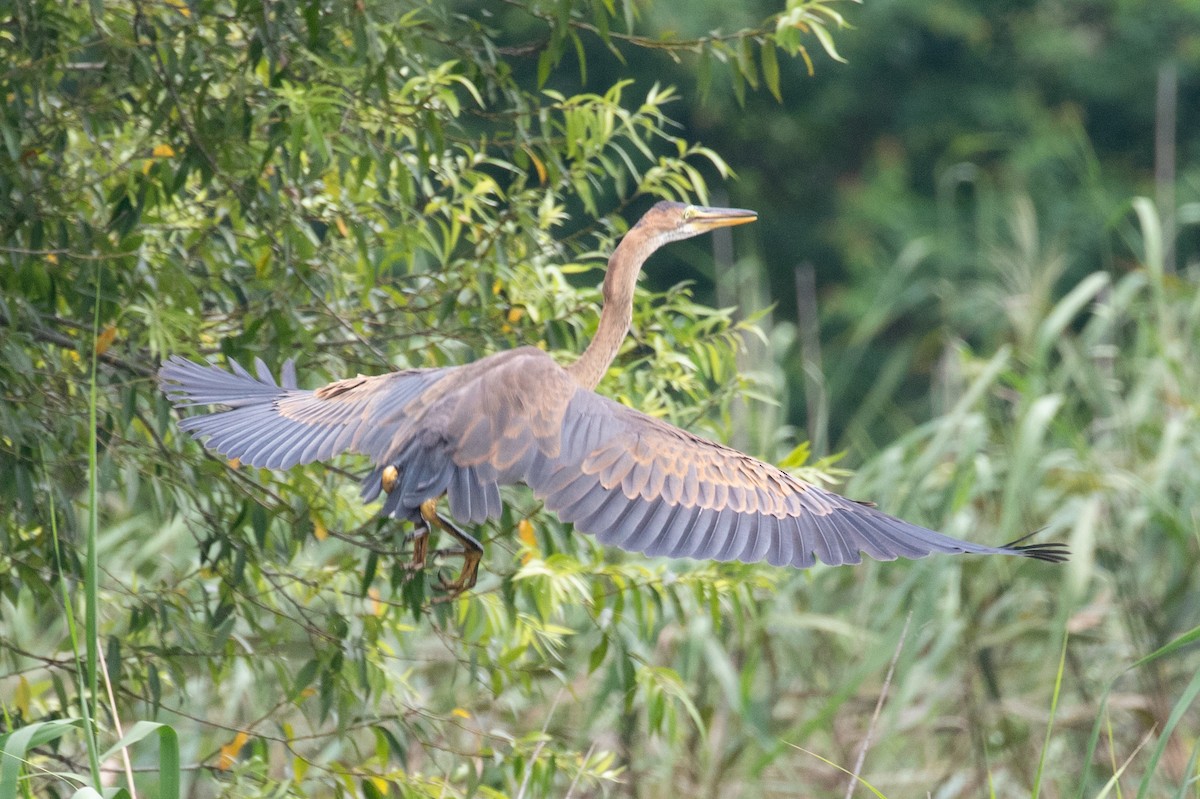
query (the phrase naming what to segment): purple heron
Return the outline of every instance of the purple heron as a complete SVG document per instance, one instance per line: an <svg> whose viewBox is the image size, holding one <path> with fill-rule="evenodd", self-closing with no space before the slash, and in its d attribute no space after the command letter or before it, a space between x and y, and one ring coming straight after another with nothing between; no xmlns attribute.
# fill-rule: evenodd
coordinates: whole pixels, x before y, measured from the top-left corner
<svg viewBox="0 0 1200 799"><path fill-rule="evenodd" d="M862 552L875 559L918 558L934 553L1007 554L1060 563L1069 554L1062 544L987 546L956 539L907 522L802 481L778 468L629 408L593 391L616 355L631 323L635 283L644 261L662 245L718 228L755 221L755 212L658 202L626 234L610 258L603 284L604 302L596 335L579 358L563 368L544 351L528 345L455 367L413 369L340 380L311 391L298 388L292 361L285 363L278 383L260 360L254 376L234 362L232 372L172 356L158 372L163 389L176 406L225 405L227 410L186 418L179 425L212 450L249 465L282 470L349 452L367 455L374 465L361 490L365 502L386 494L381 513L416 524L413 568L424 568L429 536L437 528L458 539L464 563L458 578L442 587L457 592L474 586L482 550L479 542L438 513L438 501L446 496L452 517L474 525L501 513L499 486L523 482L562 520L610 545L645 554L809 567L818 560L831 565L860 563Z"/></svg>

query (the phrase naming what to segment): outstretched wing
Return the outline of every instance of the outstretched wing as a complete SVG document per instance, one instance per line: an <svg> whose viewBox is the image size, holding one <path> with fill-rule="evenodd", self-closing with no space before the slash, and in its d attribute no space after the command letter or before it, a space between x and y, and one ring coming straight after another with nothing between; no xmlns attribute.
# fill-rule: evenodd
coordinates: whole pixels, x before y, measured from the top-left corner
<svg viewBox="0 0 1200 799"><path fill-rule="evenodd" d="M876 559L919 558L934 553L1010 554L1060 562L1067 553L1059 544L991 547L952 538L903 521L800 480L780 469L646 415L575 385L549 358L530 357L520 364L520 377L501 368L491 373L492 387L458 404L459 423L449 426L459 436L450 453L456 463L494 469L501 482L525 482L563 520L609 544L646 554L810 567L818 560L831 565L860 563L862 552Z"/></svg>
<svg viewBox="0 0 1200 799"><path fill-rule="evenodd" d="M229 410L186 418L179 426L197 438L208 437L204 445L230 458L237 458L250 466L280 469L326 459L347 451L367 454L378 460L411 421L405 407L446 373L445 369L416 369L369 377L360 376L334 382L313 391L297 388L293 363L285 363L278 384L260 359L255 361L256 377L231 360L232 372L213 366L200 365L174 355L161 368L158 375L166 395L179 407L215 404L229 406Z"/></svg>
<svg viewBox="0 0 1200 799"><path fill-rule="evenodd" d="M935 552L1021 555L1049 561L1064 561L1067 550L1058 544L990 547L954 539L895 518L802 481L777 468L582 389L548 355L525 347L458 369L413 370L341 380L313 391L298 389L290 363L277 384L261 361L256 361L257 378L235 363L231 372L173 357L159 371L164 390L178 406L225 404L230 410L185 419L179 425L217 452L255 466L283 469L350 451L369 455L378 467L364 484L365 499L379 495L382 470L394 464L402 473L382 512L403 517L425 500L448 493L453 514L464 521L479 522L500 512L498 485L524 481L565 521L609 544L654 555L811 566L818 559L829 564L859 563L863 552L877 559L918 558Z"/></svg>

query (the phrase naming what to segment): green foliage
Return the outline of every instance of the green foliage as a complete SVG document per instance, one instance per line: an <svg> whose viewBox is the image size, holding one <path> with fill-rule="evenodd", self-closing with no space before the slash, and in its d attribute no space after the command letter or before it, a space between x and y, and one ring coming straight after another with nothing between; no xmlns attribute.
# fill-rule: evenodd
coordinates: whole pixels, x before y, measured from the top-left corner
<svg viewBox="0 0 1200 799"><path fill-rule="evenodd" d="M975 290L990 290L991 255L1010 230L995 221L1009 214L1015 194L1030 197L1043 240L1060 260L1047 296L1054 297L1097 268L1119 268L1128 255L1108 231L1131 196L1151 195L1178 233L1165 245L1180 266L1198 255L1195 206L1200 197L1196 155L1200 150L1200 8L1187 0L1163 0L1150 14L1146 3L1073 0L980 3L969 0L897 0L836 6L854 28L836 39L846 65L833 63L818 48L814 78L799 60L780 62L781 103L765 92L747 94L743 111L733 90L713 80L706 102L681 117L683 122L731 161L740 179L730 187L732 204L751 206L761 213L755 239L763 266L755 282L769 284L766 302L778 304L777 319L820 320L821 363L795 348L780 361L790 420L813 416L812 439L819 455L846 450L855 467L879 447L941 410L930 401L944 332L980 344L999 333L997 306ZM1178 72L1174 134L1178 179L1168 185L1175 201L1164 198L1155 177L1156 101L1160 69ZM745 6L716 3L686 10L657 3L650 18L685 35L742 23ZM797 302L796 266L811 265L817 289L813 309ZM686 94L705 80L685 61L669 77ZM820 424L812 406L823 402L829 421Z"/></svg>
<svg viewBox="0 0 1200 799"><path fill-rule="evenodd" d="M654 197L706 199L708 177L729 174L719 155L671 131L672 88L617 80L600 92L560 91L548 82L572 44L584 67L583 39L620 49L650 45L631 30L634 5L530 2L502 9L540 27L533 46L511 44L496 15L472 15L443 3L59 5L34 0L13 6L0 117L0 378L5 400L0 415L0 586L7 742L3 785L41 795L99 791L108 750L161 730L160 760L134 746L129 755L164 796L183 770L185 790L202 795L550 795L609 787L651 761L637 741L681 735L703 723L681 675L654 656L654 636L673 619L707 614L719 628L732 609L722 587L746 607L762 577L704 569L676 577L659 564L606 562L600 548L571 534L518 491L503 519L482 531L489 545L488 577L472 595L448 604L430 588L434 574L408 574L403 529L376 521L358 501L353 462L283 474L256 472L211 458L177 430L152 378L156 361L168 353L280 363L295 354L309 383L348 372L458 363L524 342L574 354L594 326L599 270L635 207ZM640 296L631 343L604 388L646 410L722 434L730 400L745 384L733 361L744 329L727 313L696 304L681 286ZM47 758L90 776L60 783L48 774ZM677 46L707 56L728 52L721 38ZM743 35L774 49L774 21ZM82 598L87 622L73 655L74 608ZM82 736L61 720L84 712Z"/></svg>
<svg viewBox="0 0 1200 799"><path fill-rule="evenodd" d="M878 795L1188 795L1196 773L1196 519L1197 272L1170 270L1158 208L1129 198L1138 179L1093 122L1104 90L1145 91L1126 63L1141 47L1191 58L1185 3L1152 20L1125 3L1092 18L1086 4L790 3L769 15L728 4L690 7L678 37L656 22L682 5L535 1L469 6L426 2L65 4L26 0L10 7L0 126L0 710L4 715L0 795L93 796L112 778L150 795L220 796L328 796L841 795L854 778ZM797 572L624 557L566 529L520 489L505 492L506 514L480 531L488 554L479 588L450 603L431 588L438 572L408 573L405 529L378 521L358 501L358 460L273 474L214 459L178 432L151 376L165 353L279 363L296 356L306 386L356 372L457 363L527 342L569 359L592 333L603 261L625 226L652 197L701 198L729 166L676 117L738 156L740 203L763 211L763 251L787 284L798 253L814 253L852 282L821 295L834 446L871 456L847 492L954 534L995 544L1043 524L1076 552L1066 570L999 559L949 559ZM601 391L723 441L740 434L808 479L824 479L838 457L805 446L767 410L738 411L743 396L787 403L779 373L801 370L787 325L710 307L702 248L693 247L695 286L654 279L639 295L632 334ZM1089 92L1082 110L1022 91L1048 73L1060 92ZM1106 71L1080 67L1093 22L1106 32ZM766 326L752 370L737 356L756 319ZM709 99L702 108L666 80L674 66ZM87 596L97 633L76 635L74 611ZM948 74L967 78L971 102L949 102ZM812 60L846 56L849 68L815 70ZM848 14L858 31L831 39ZM1126 131L1137 114L1109 114Z"/></svg>
<svg viewBox="0 0 1200 799"><path fill-rule="evenodd" d="M1125 783L1138 786L1138 795L1163 795L1174 786L1181 791L1194 765L1180 772L1162 762L1163 751L1186 752L1193 743L1177 729L1180 718L1194 714L1196 658L1184 645L1200 631L1194 512L1200 486L1194 478L1198 451L1193 397L1200 388L1200 373L1190 345L1200 336L1200 273L1166 274L1161 257L1161 223L1150 202L1136 199L1125 232L1142 267L1116 275L1101 270L1082 278L1060 297L1050 295L1039 250L1020 235L995 252L994 284L976 301L994 302L1004 342L982 351L960 339L947 339L938 394L953 399L941 414L901 437L855 477L853 490L960 536L997 525L999 538L1014 537L1035 524L1046 525L1046 537L1068 541L1074 554L1058 587L1054 627L1071 632L1058 725L1047 744L1053 762L1079 763L1079 769L1048 768L1041 779L1062 795L1092 796ZM1093 692L1112 696L1120 676L1121 695L1144 697L1147 711L1109 706L1094 716ZM1025 655L1049 661L1056 642L1051 638L1023 640ZM1015 227L1035 225L1026 201L1019 200L1009 222ZM1101 729L1105 736L1103 765L1093 758ZM992 778L1009 771L991 752ZM1136 664L1128 676L1113 664ZM1137 754L1152 743L1152 759Z"/></svg>

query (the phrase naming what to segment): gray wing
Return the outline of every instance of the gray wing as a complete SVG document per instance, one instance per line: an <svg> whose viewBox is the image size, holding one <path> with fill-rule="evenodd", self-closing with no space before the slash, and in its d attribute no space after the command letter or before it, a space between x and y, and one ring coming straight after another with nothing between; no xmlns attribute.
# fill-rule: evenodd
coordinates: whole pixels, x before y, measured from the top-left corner
<svg viewBox="0 0 1200 799"><path fill-rule="evenodd" d="M1009 554L1060 562L1067 555L1061 544L989 547L956 539L893 517L800 480L771 465L682 430L579 387L549 359L528 358L521 366L521 376L495 371L493 388L460 407L459 439L451 444L454 461L484 469L491 468L502 482L525 482L561 519L613 546L654 555L751 562L761 561L804 568L819 560L832 565L860 563L862 552L878 560L922 557L934 553Z"/></svg>
<svg viewBox="0 0 1200 799"><path fill-rule="evenodd" d="M297 388L292 361L285 363L278 383L260 359L255 362L257 377L231 360L232 373L214 366L197 364L175 355L160 368L159 377L163 391L179 407L215 404L228 406L229 410L186 418L178 424L210 449L251 466L280 469L326 459L347 451L365 454L379 460L411 421L404 408L445 374L445 369L421 369L395 372L373 377L360 376L331 383L313 391Z"/></svg>
<svg viewBox="0 0 1200 799"><path fill-rule="evenodd" d="M892 517L799 480L781 470L582 389L548 355L532 348L521 348L455 369L413 370L342 380L312 391L298 389L290 362L278 384L259 360L255 377L234 362L232 373L173 357L159 371L164 391L178 406L225 404L230 410L185 419L179 424L209 448L253 466L282 469L351 451L369 455L378 466L364 482L364 499L378 497L383 469L394 465L401 473L382 510L385 514L410 518L421 502L447 493L452 514L461 521L480 522L500 512L499 484L526 482L565 521L609 544L654 555L811 566L817 558L828 564L859 563L862 552L881 560L922 557L935 552L1021 555L1051 561L1063 561L1067 551L1057 544L989 547L955 539Z"/></svg>
<svg viewBox="0 0 1200 799"><path fill-rule="evenodd" d="M477 524L501 512L496 471L488 464L458 465L451 460L443 423L447 410L462 404L481 374L486 374L494 362L504 363L508 354L457 368L413 369L369 377L361 376L340 380L312 391L297 388L293 363L285 362L279 383L258 358L253 375L232 360L230 371L172 356L158 371L162 389L177 406L224 405L227 410L186 418L178 424L211 450L254 467L281 469L328 459L347 451L369 456L377 466L363 481L362 498L369 502L381 495L384 470L391 465L397 469L396 485L384 500L382 514L416 521L421 502L446 494L454 517Z"/></svg>
<svg viewBox="0 0 1200 799"><path fill-rule="evenodd" d="M934 553L1008 554L1060 561L1065 553L1058 545L992 547L959 540L904 521L795 478L780 469L589 392L581 392L574 397L566 418L564 454L549 463L544 475L533 476L535 492L545 495L548 507L583 531L594 533L602 542L646 554L719 560L760 561L805 568L819 561L832 565L860 563L862 552L876 559L919 558Z"/></svg>

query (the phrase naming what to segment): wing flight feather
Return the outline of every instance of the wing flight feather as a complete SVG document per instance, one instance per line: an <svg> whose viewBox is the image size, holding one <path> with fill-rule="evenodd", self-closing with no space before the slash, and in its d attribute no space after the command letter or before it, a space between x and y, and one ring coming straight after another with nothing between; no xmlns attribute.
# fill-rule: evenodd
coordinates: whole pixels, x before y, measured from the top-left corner
<svg viewBox="0 0 1200 799"><path fill-rule="evenodd" d="M282 369L281 381L277 383L261 360L256 359L254 375L232 360L230 372L215 366L197 364L177 356L168 360L159 371L166 395L178 406L225 405L229 410L190 417L180 422L180 427L198 438L207 438L206 446L230 458L237 458L251 466L280 469L330 458L347 450L380 458L408 421L402 409L442 376L442 369L400 371L374 377L356 377L332 383L313 391L296 388L294 365L289 360Z"/></svg>
<svg viewBox="0 0 1200 799"><path fill-rule="evenodd" d="M896 518L803 481L771 465L682 430L575 385L564 371L546 357L529 359L520 366L521 374L496 372L492 386L458 408L471 421L457 445L467 461L487 461L511 480L525 482L565 521L611 545L650 554L720 560L767 561L776 565L811 566L817 559L832 565L860 563L863 552L875 559L918 558L935 552L1019 555L1055 561L1065 556L1057 545L992 547L955 539ZM511 397L514 390L526 394L518 405ZM503 404L510 412L497 413L495 404ZM517 474L509 466L518 460L522 467ZM511 446L520 456L503 451Z"/></svg>

